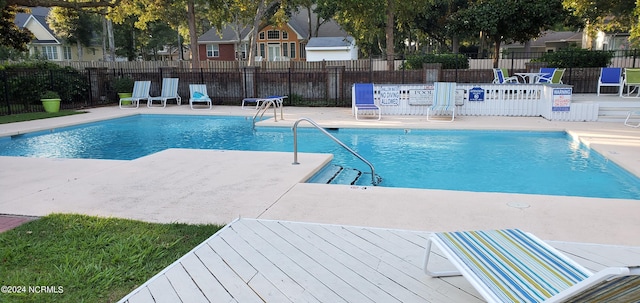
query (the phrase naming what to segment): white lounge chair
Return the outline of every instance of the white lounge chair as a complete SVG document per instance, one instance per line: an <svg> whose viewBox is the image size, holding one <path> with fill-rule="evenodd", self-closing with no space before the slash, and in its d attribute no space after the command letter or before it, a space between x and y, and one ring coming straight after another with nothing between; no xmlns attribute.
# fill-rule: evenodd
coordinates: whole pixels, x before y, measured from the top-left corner
<svg viewBox="0 0 640 303"><path fill-rule="evenodd" d="M126 108L138 108L141 100L148 100L151 81L135 81L133 91L131 97L124 98L120 98L119 102L119 106L121 109ZM123 107L123 101L130 101L132 106Z"/></svg>
<svg viewBox="0 0 640 303"><path fill-rule="evenodd" d="M427 108L427 121L437 121L450 122L454 121L455 117L455 111L456 107L455 105L456 83L452 82L434 82L434 97L433 104ZM451 120L433 120L433 115L436 114L448 113L449 111L451 115Z"/></svg>
<svg viewBox="0 0 640 303"><path fill-rule="evenodd" d="M618 68L612 67L614 68L601 68L601 72L598 80L597 91L597 96L601 96L601 87L618 87L617 95L622 95L623 85L622 68Z"/></svg>
<svg viewBox="0 0 640 303"><path fill-rule="evenodd" d="M552 247L531 234L515 229L500 230L433 233L428 240L424 264L424 272L433 277L463 275L488 302L518 302L640 302L640 266L606 268L594 274ZM447 259L456 267L458 271L434 272L428 269L429 262L433 245L437 246Z"/></svg>
<svg viewBox="0 0 640 303"><path fill-rule="evenodd" d="M181 105L181 98L178 94L178 86L179 78L163 78L162 84L161 95L159 96L149 98L147 104L148 107L153 107L153 101L160 101L160 105L164 108L165 106L166 108L167 100L175 99L177 104L177 105Z"/></svg>
<svg viewBox="0 0 640 303"><path fill-rule="evenodd" d="M189 84L190 92L190 96L189 103L192 110L199 108L194 108L194 104L199 103L203 103L209 107L200 109L212 109L212 101L208 95L206 85L204 84Z"/></svg>
<svg viewBox="0 0 640 303"><path fill-rule="evenodd" d="M357 83L352 86L353 94L353 111L354 111L356 120L359 120L358 116L360 111L371 112L375 114L377 113L377 120L381 120L381 112L380 107L377 106L374 101L374 84L370 83Z"/></svg>

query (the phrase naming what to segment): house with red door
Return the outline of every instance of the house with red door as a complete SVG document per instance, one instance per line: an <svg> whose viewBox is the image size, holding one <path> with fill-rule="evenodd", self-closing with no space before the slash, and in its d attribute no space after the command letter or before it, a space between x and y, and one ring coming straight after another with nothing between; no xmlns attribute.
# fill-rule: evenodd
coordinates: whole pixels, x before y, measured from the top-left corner
<svg viewBox="0 0 640 303"><path fill-rule="evenodd" d="M325 40L332 43L338 40L350 41L349 45L355 46L352 38L347 38L347 33L341 29L339 25L332 20L321 24L315 33L316 22L312 21L309 26L307 9L301 8L298 12L294 13L287 24L281 27L269 25L260 29L255 52L257 61L306 61L307 55L307 45L310 39L317 37L331 37L335 39ZM212 60L230 61L237 60L247 60L249 52L248 48L251 32L249 28L237 29L232 26L227 26L221 29L213 28L198 38L199 57L201 61ZM317 20L315 14L311 12L311 20ZM310 33L310 28L315 30Z"/></svg>

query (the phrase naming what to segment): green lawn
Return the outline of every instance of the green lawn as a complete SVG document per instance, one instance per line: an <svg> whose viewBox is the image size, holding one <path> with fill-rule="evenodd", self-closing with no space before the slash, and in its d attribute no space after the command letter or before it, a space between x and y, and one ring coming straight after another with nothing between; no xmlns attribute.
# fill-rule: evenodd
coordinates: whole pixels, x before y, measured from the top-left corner
<svg viewBox="0 0 640 303"><path fill-rule="evenodd" d="M115 302L215 233L222 226L212 225L165 224L156 224L130 220L79 215L54 214L24 224L12 230L0 234L0 286L21 286L13 289L27 292L19 294L8 294L5 287L0 294L0 302Z"/></svg>
<svg viewBox="0 0 640 303"><path fill-rule="evenodd" d="M56 113L38 112L9 115L0 116L0 124L4 124L9 123L26 121L39 119L43 119L71 115L85 113L87 113L83 111L69 110L61 110Z"/></svg>

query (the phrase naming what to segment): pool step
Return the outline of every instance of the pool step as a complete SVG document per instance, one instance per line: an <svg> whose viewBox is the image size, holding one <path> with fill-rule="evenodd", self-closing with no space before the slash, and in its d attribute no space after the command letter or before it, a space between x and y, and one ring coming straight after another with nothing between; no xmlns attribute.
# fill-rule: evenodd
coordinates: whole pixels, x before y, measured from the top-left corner
<svg viewBox="0 0 640 303"><path fill-rule="evenodd" d="M346 184L351 185L356 184L359 178L362 174L362 172L356 169L352 168L345 168L339 165L332 164L328 166L321 171L310 180L308 181L311 183L336 184Z"/></svg>

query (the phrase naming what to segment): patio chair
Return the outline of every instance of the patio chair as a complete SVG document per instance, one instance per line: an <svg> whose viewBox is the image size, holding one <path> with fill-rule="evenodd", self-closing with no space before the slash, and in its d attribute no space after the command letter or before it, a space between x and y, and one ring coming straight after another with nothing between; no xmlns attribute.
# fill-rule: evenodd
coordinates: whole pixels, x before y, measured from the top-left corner
<svg viewBox="0 0 640 303"><path fill-rule="evenodd" d="M163 78L162 84L161 95L154 97L150 97L147 102L147 107L153 107L153 101L160 101L160 105L164 108L165 106L166 108L167 100L174 99L176 100L177 105L181 105L181 98L178 94L178 86L179 78Z"/></svg>
<svg viewBox="0 0 640 303"><path fill-rule="evenodd" d="M190 92L190 97L189 102L191 110L199 109L206 110L210 110L212 107L212 101L208 95L206 85L204 84L189 84ZM195 103L203 103L209 106L206 108L194 108Z"/></svg>
<svg viewBox="0 0 640 303"><path fill-rule="evenodd" d="M508 72L507 69L494 68L493 70L494 74L494 78L493 83L497 84L514 83L519 83L518 77L514 76L508 76Z"/></svg>
<svg viewBox="0 0 640 303"><path fill-rule="evenodd" d="M565 69L553 68L541 68L540 72L545 75L542 75L538 78L537 83L543 83L560 84L564 83L562 81L563 74L564 76Z"/></svg>
<svg viewBox="0 0 640 303"><path fill-rule="evenodd" d="M630 111L627 116L624 122L624 125L627 126L636 128L640 127L640 122L638 122L640 119L640 117L637 117L640 115L640 111Z"/></svg>
<svg viewBox="0 0 640 303"><path fill-rule="evenodd" d="M640 267L616 267L606 268L594 274L552 247L531 234L515 229L433 233L427 242L424 264L424 272L433 277L463 275L488 302L638 302L640 298ZM433 272L427 269L433 244L438 247L445 257L456 266L457 271Z"/></svg>
<svg viewBox="0 0 640 303"><path fill-rule="evenodd" d="M121 109L126 108L138 108L139 106L140 100L148 100L149 96L151 81L135 81L132 94L132 97L120 98L119 102L119 106ZM130 101L132 106L127 106L123 107L123 102Z"/></svg>
<svg viewBox="0 0 640 303"><path fill-rule="evenodd" d="M356 120L359 120L359 111L371 112L375 115L377 112L377 120L381 120L381 112L380 107L375 104L374 99L374 83L355 83L352 88L353 92L353 105L352 109L355 115Z"/></svg>
<svg viewBox="0 0 640 303"><path fill-rule="evenodd" d="M427 121L437 121L450 122L454 121L456 108L455 104L456 82L434 82L434 100L432 105L427 108ZM432 115L440 113L440 114L448 112L452 113L451 114L451 120L433 120Z"/></svg>
<svg viewBox="0 0 640 303"><path fill-rule="evenodd" d="M624 73L623 88L625 88L626 86L627 92L625 96L621 90L620 97L640 97L640 91L638 88L640 85L640 69L625 68ZM637 92L635 96L630 95L635 92Z"/></svg>
<svg viewBox="0 0 640 303"><path fill-rule="evenodd" d="M622 72L622 68L611 67L613 68L601 68L601 72L598 80L597 91L597 96L601 96L601 87L607 87L605 86L614 87L618 87L616 94L622 95L623 85Z"/></svg>

